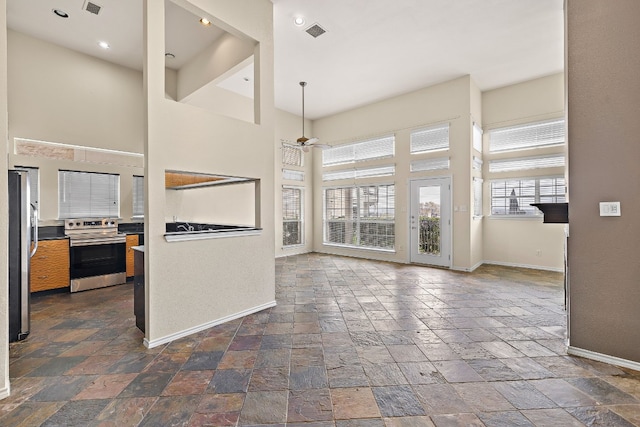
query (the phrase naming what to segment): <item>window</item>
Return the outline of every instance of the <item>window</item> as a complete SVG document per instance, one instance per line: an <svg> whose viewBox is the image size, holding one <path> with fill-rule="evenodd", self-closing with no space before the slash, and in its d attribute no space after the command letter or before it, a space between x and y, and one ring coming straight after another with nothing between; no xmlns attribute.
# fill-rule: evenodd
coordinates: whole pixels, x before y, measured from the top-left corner
<svg viewBox="0 0 640 427"><path fill-rule="evenodd" d="M282 143L282 163L285 165L295 166L302 167L303 165L303 158L302 151L299 147L288 144Z"/></svg>
<svg viewBox="0 0 640 427"><path fill-rule="evenodd" d="M473 185L474 207L473 214L474 218L479 218L483 216L483 205L482 201L483 195L483 179L474 177L473 180Z"/></svg>
<svg viewBox="0 0 640 427"><path fill-rule="evenodd" d="M566 202L565 193L565 181L563 177L549 177L545 178L527 178L496 181L491 181L491 215L502 216L537 216L541 215L536 207L530 206L531 203L557 203Z"/></svg>
<svg viewBox="0 0 640 427"><path fill-rule="evenodd" d="M303 171L291 170L287 169L283 169L282 172L282 179L287 180L300 181L304 181L305 175Z"/></svg>
<svg viewBox="0 0 640 427"><path fill-rule="evenodd" d="M447 157L444 158L428 159L411 161L410 166L410 172L426 171L439 170L444 170L449 169L450 165L450 159Z"/></svg>
<svg viewBox="0 0 640 427"><path fill-rule="evenodd" d="M482 137L483 133L483 131L479 124L478 124L474 122L473 124L472 143L474 149L479 152L482 153L483 143Z"/></svg>
<svg viewBox="0 0 640 427"><path fill-rule="evenodd" d="M283 187L282 191L283 197L283 205L282 209L283 215L283 246L303 245L303 240L302 236L303 232L302 203L302 189L293 187Z"/></svg>
<svg viewBox="0 0 640 427"><path fill-rule="evenodd" d="M360 161L378 159L393 156L395 151L395 136L388 136L360 142L336 146L323 150L322 166L329 166L343 164L354 163Z"/></svg>
<svg viewBox="0 0 640 427"><path fill-rule="evenodd" d="M413 154L449 149L449 124L435 126L412 132L410 136L410 152Z"/></svg>
<svg viewBox="0 0 640 427"><path fill-rule="evenodd" d="M504 172L534 169L556 167L565 167L565 157L562 153L557 155L528 157L505 159L503 160L493 160L489 162L489 172Z"/></svg>
<svg viewBox="0 0 640 427"><path fill-rule="evenodd" d="M395 244L395 189L394 184L384 185L359 186L339 188L325 188L324 243L344 246L383 249L393 249Z"/></svg>
<svg viewBox="0 0 640 427"><path fill-rule="evenodd" d="M564 144L565 140L564 124L565 124L564 118L550 121L539 122L516 126L491 130L489 134L490 140L490 152L496 152L543 147Z"/></svg>
<svg viewBox="0 0 640 427"><path fill-rule="evenodd" d="M482 169L483 161L482 159L475 156L473 156L472 161L472 167L474 170L478 170L481 171Z"/></svg>
<svg viewBox="0 0 640 427"><path fill-rule="evenodd" d="M389 166L385 166L368 168L357 168L353 169L332 171L323 173L323 181L329 181L345 179L356 179L376 177L391 176L395 175L395 168L394 164Z"/></svg>
<svg viewBox="0 0 640 427"><path fill-rule="evenodd" d="M59 210L59 219L80 218L119 217L119 175L100 173L95 173L60 170L58 174Z"/></svg>
<svg viewBox="0 0 640 427"><path fill-rule="evenodd" d="M28 171L30 190L30 203L34 205L38 210L38 216L39 214L39 169L35 167L19 166L15 166L14 169L19 170Z"/></svg>
<svg viewBox="0 0 640 427"><path fill-rule="evenodd" d="M144 217L144 176L133 176L133 217Z"/></svg>

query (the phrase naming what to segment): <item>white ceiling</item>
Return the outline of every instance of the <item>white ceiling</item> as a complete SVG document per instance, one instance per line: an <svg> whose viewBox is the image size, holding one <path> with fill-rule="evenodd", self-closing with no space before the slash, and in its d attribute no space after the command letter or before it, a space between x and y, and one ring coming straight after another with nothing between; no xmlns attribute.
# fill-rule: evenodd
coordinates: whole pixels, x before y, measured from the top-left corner
<svg viewBox="0 0 640 427"><path fill-rule="evenodd" d="M305 116L315 119L469 74L483 91L563 71L563 0L272 0L274 5L275 99L276 107L297 114L301 113L300 80L309 82L305 90ZM103 8L97 16L84 10L85 0L7 0L7 18L9 28L94 56L135 69L142 69L142 0L90 0ZM178 16L177 11L168 15L167 50L177 55L169 67L176 68L201 48L193 43L195 36L204 47L219 35L213 27L205 28L198 25L190 26L187 16ZM315 39L304 31L316 22L327 32ZM51 13L53 8L62 9L70 15L66 20ZM243 77L250 68L233 77L239 86L245 84ZM300 27L293 25L294 16L304 16L306 23ZM102 50L96 46L101 39L111 44L110 50ZM228 82L225 87L233 89L236 83Z"/></svg>

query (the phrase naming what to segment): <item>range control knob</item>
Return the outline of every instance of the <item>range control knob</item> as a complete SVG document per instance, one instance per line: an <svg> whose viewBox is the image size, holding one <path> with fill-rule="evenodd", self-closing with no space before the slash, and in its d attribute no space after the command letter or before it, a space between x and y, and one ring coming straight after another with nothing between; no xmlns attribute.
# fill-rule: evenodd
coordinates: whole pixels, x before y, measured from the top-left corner
<svg viewBox="0 0 640 427"><path fill-rule="evenodd" d="M76 226L80 226L80 222L76 222Z"/></svg>
<svg viewBox="0 0 640 427"><path fill-rule="evenodd" d="M72 222L70 222L69 225L71 227L75 224Z"/></svg>

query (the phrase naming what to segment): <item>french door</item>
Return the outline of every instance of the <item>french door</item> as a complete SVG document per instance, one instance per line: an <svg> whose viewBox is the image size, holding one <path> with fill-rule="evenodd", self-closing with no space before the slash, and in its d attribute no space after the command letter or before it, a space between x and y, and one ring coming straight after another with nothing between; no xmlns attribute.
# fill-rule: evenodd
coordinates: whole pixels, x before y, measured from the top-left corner
<svg viewBox="0 0 640 427"><path fill-rule="evenodd" d="M441 178L414 180L410 182L410 246L410 262L415 263L426 264L447 267L451 267L451 178Z"/></svg>

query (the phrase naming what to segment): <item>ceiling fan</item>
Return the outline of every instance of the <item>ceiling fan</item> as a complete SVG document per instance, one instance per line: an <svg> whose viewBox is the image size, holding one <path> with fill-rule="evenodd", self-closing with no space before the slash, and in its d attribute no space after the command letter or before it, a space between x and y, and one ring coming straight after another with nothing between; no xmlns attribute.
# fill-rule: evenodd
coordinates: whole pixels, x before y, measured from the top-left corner
<svg viewBox="0 0 640 427"><path fill-rule="evenodd" d="M328 148L329 146L325 144L316 144L320 140L317 138L308 138L304 136L304 127L305 123L304 108L304 89L308 82L299 82L302 89L302 136L296 140L298 144L304 152L308 152L310 147L320 148L321 149Z"/></svg>

